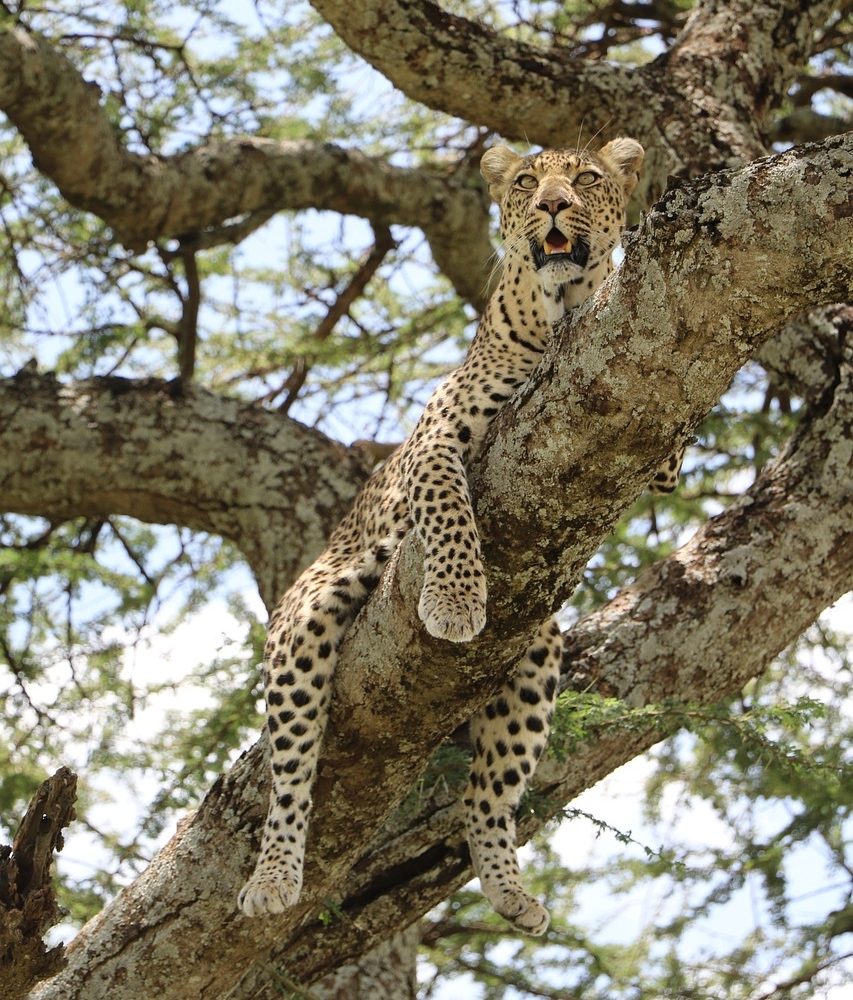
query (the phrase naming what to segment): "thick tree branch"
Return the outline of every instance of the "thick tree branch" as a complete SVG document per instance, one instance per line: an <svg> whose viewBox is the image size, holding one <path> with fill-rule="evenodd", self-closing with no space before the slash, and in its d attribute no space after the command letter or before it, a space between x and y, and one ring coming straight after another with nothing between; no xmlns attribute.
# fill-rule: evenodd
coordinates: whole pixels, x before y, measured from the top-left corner
<svg viewBox="0 0 853 1000"><path fill-rule="evenodd" d="M356 963L341 965L319 982L311 985L311 994L319 1000L366 1000L370 998L385 1000L415 1000L417 988L416 963L420 934L417 924L412 924L400 933L389 927L389 934L368 953L361 956ZM240 993L234 999L239 1000Z"/></svg>
<svg viewBox="0 0 853 1000"><path fill-rule="evenodd" d="M632 69L575 59L560 49L545 50L499 34L477 22L450 13L431 0L391 0L379 6L342 0L312 0L312 5L346 43L411 98L426 105L488 127L508 137L555 146L575 142L582 121L595 128L609 120L617 130L649 98L644 83Z"/></svg>
<svg viewBox="0 0 853 1000"><path fill-rule="evenodd" d="M839 346L843 341L841 334L853 328L853 304L836 304L831 306L815 310L786 324L779 333L768 340L756 354L755 359L767 372L773 388L800 397L810 397L824 386L840 362Z"/></svg>
<svg viewBox="0 0 853 1000"><path fill-rule="evenodd" d="M718 124L722 131L737 127L736 122L761 122L768 111L778 105L817 45L818 36L839 6L836 0L820 0L815 3L793 0L700 0L684 28L662 60L675 85L684 88L687 96L703 107L709 97L726 112Z"/></svg>
<svg viewBox="0 0 853 1000"><path fill-rule="evenodd" d="M271 210L318 208L363 216L379 226L395 224L422 228L433 249L437 264L447 274L461 296L475 304L482 304L484 267L490 253L488 198L471 170L403 168L327 143L249 138L214 141L179 155L161 156L128 152L102 108L97 84L85 81L73 64L38 35L17 25L0 26L0 106L30 147L36 167L55 183L69 203L103 218L124 245L139 250L154 238L186 237L192 245L205 245L205 232L237 217L262 217Z"/></svg>
<svg viewBox="0 0 853 1000"><path fill-rule="evenodd" d="M555 146L574 144L582 121L594 130L609 120L619 129L634 112L641 110L649 98L642 80L635 70L576 59L559 49L544 50L499 34L476 22L450 13L431 0L388 0L380 6L333 0L312 0L312 5L350 47L411 98L434 108L486 126L508 137Z"/></svg>
<svg viewBox="0 0 853 1000"><path fill-rule="evenodd" d="M248 560L268 605L321 549L328 534L348 508L368 472L360 456L291 419L193 387L157 380L133 381L117 378L96 378L70 385L26 371L0 382L0 509L58 520L81 516L100 517L121 512L154 523L173 523L219 534L234 541Z"/></svg>
<svg viewBox="0 0 853 1000"><path fill-rule="evenodd" d="M763 470L753 487L725 513L713 519L682 548L627 587L605 609L587 617L571 631L566 645L567 684L579 691L589 687L637 706L684 698L685 691L701 703L711 703L738 690L807 627L820 611L853 585L853 525L849 517L853 491L853 445L849 433L853 419L853 324L849 315L837 342L839 353L832 375L781 456Z"/></svg>
<svg viewBox="0 0 853 1000"><path fill-rule="evenodd" d="M541 49L503 36L478 23L450 14L431 0L391 0L380 7L337 0L312 0L312 4L344 41L410 97L429 106L494 129L507 137L554 146L575 145L584 126L590 133L605 128L605 136L622 132L638 138L649 150L638 200L659 195L669 174L696 174L749 161L765 152L759 129L767 110L778 103L816 45L816 34L838 5L832 0L806 4L800 0L734 0L701 2L667 55L637 69L573 58L564 48Z"/></svg>
<svg viewBox="0 0 853 1000"><path fill-rule="evenodd" d="M800 143L818 141L849 129L850 119L839 116L822 114L809 107L796 108L790 113L774 121L768 135L769 142Z"/></svg>
<svg viewBox="0 0 853 1000"><path fill-rule="evenodd" d="M624 267L581 312L573 328L560 330L553 351L497 421L491 445L473 478L490 574L489 624L482 636L464 648L432 640L421 628L415 611L422 561L411 536L349 634L342 650L331 728L317 785L304 900L292 912L268 922L242 919L233 905L238 886L251 866L266 803L264 744L260 742L213 788L198 813L142 876L82 932L69 948L69 968L38 993L40 1000L109 997L120 973L125 1000L156 995L164 998L223 994L247 964L266 963L285 946L290 970L305 979L323 971L322 936L334 942L335 964L373 941L373 930L400 916L390 885L410 883L406 904L427 906L437 877L449 889L467 874L467 856L458 841L417 852L418 838L400 830L394 851L366 856L365 851L440 739L468 717L505 678L539 620L569 593L585 563L666 453L709 409L764 336L810 304L835 301L849 293L853 248L849 179L853 165L853 136L697 181L671 194L651 213L629 247ZM573 773L573 788L602 775L632 753L632 742L623 735L591 745ZM838 478L849 484L849 438L833 431L820 477L822 505L839 498ZM334 935L314 922L318 907L348 895L344 919ZM827 591L815 596L811 616L849 581L849 562L828 573ZM736 548L723 568L732 587L761 582L748 562L744 584ZM849 557L849 543L833 544L820 544L824 558ZM171 940L181 940L181 978L175 979ZM849 391L837 394L847 408L838 418L849 435ZM733 672L724 658L707 663L707 673ZM648 737L636 738L633 753L648 745Z"/></svg>

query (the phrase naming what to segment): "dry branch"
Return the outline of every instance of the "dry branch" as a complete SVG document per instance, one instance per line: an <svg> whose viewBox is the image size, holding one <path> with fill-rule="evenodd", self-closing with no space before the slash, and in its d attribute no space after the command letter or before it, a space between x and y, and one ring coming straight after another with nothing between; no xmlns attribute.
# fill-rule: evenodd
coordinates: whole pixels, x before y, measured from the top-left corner
<svg viewBox="0 0 853 1000"><path fill-rule="evenodd" d="M64 830L74 818L77 778L68 768L62 767L41 785L31 800L11 846L0 846L0 1000L21 1000L36 982L55 974L64 964L63 948L59 945L48 949L43 941L43 934L59 920L59 910L50 874L54 852L62 850Z"/></svg>

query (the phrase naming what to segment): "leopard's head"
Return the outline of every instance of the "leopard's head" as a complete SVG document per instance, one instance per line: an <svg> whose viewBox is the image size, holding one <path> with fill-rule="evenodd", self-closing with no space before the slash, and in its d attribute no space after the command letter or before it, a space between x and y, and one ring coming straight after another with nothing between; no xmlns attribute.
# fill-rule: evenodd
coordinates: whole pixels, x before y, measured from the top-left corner
<svg viewBox="0 0 853 1000"><path fill-rule="evenodd" d="M489 186L490 194L500 207L501 229L507 257L519 261L537 273L544 290L549 293L568 282L579 283L587 273L599 270L618 242L623 228L627 201L637 182L645 151L636 140L621 137L608 142L599 152L568 150L546 150L523 157L504 146L495 146L485 152L481 161L481 171Z"/></svg>

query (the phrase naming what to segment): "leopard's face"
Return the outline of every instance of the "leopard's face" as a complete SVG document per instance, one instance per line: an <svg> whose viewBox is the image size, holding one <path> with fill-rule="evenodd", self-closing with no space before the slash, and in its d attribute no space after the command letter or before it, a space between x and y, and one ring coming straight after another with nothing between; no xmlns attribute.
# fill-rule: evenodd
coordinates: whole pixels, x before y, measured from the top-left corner
<svg viewBox="0 0 853 1000"><path fill-rule="evenodd" d="M587 274L601 268L618 242L623 228L626 202L637 181L637 172L643 158L643 149L634 139L620 138L608 144L598 153L563 150L548 150L522 158L505 147L494 147L484 154L480 167L489 184L491 194L500 206L501 228L506 254L536 273L545 292L570 282L578 283Z"/></svg>

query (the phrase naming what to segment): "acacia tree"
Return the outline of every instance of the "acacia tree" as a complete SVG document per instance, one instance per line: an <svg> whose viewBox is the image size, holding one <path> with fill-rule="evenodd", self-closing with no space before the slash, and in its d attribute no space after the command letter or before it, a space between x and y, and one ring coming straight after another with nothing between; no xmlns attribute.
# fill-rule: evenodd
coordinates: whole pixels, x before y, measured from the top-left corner
<svg viewBox="0 0 853 1000"><path fill-rule="evenodd" d="M5 378L0 384L0 483L7 554L3 567L2 652L9 675L4 808L18 808L51 758L59 765L88 724L73 718L101 686L99 737L86 765L160 769L164 781L137 839L116 846L123 858L147 863L142 844L219 776L170 841L67 947L44 954L32 945L54 912L45 876L74 785L66 771L41 793L6 863L4 953L12 997L47 975L34 997L270 997L309 987L314 995L410 996L416 921L471 878L453 777L435 751L507 677L535 627L587 578L576 604L588 613L567 630L564 684L552 758L545 762L520 828L527 837L593 782L741 691L850 587L853 552L850 524L850 295L852 141L826 91L849 95L849 78L836 71L848 27L837 2L485 4L313 2L315 13L256 3L250 15L222 4L0 5L0 106L5 114L2 200ZM489 576L489 626L463 648L430 639L416 618L421 556L410 537L343 645L330 727L318 777L303 901L283 918L250 922L235 910L236 893L252 863L267 798L264 740L234 761L232 751L258 725L257 680L244 657L221 655L203 678L215 695L186 724L130 759L116 733L145 700L124 671L123 648L178 582L190 610L239 556L268 607L316 553L391 438L402 436L435 377L456 361L489 282L490 212L475 164L493 136L557 147L620 134L636 136L648 151L623 267L573 320L556 331L553 350L497 421L472 477ZM663 506L636 498L661 459L696 432L703 455L684 495ZM849 923L849 906L814 934L818 949L786 989L812 988ZM764 404L736 420L717 404L733 380L763 379ZM428 942L484 929L461 919L461 896L423 931ZM718 995L719 980L640 995ZM290 213L281 267L268 263L282 213ZM263 632L244 602L238 605L256 659ZM68 895L79 917L99 909L100 893ZM501 989L534 987L480 967ZM746 490L742 456L747 443L757 474ZM108 587L121 598L104 610L95 598ZM602 957L580 993L593 997ZM175 526L171 544L145 524ZM837 783L838 769L822 758L820 774ZM793 758L775 748L776 774Z"/></svg>

